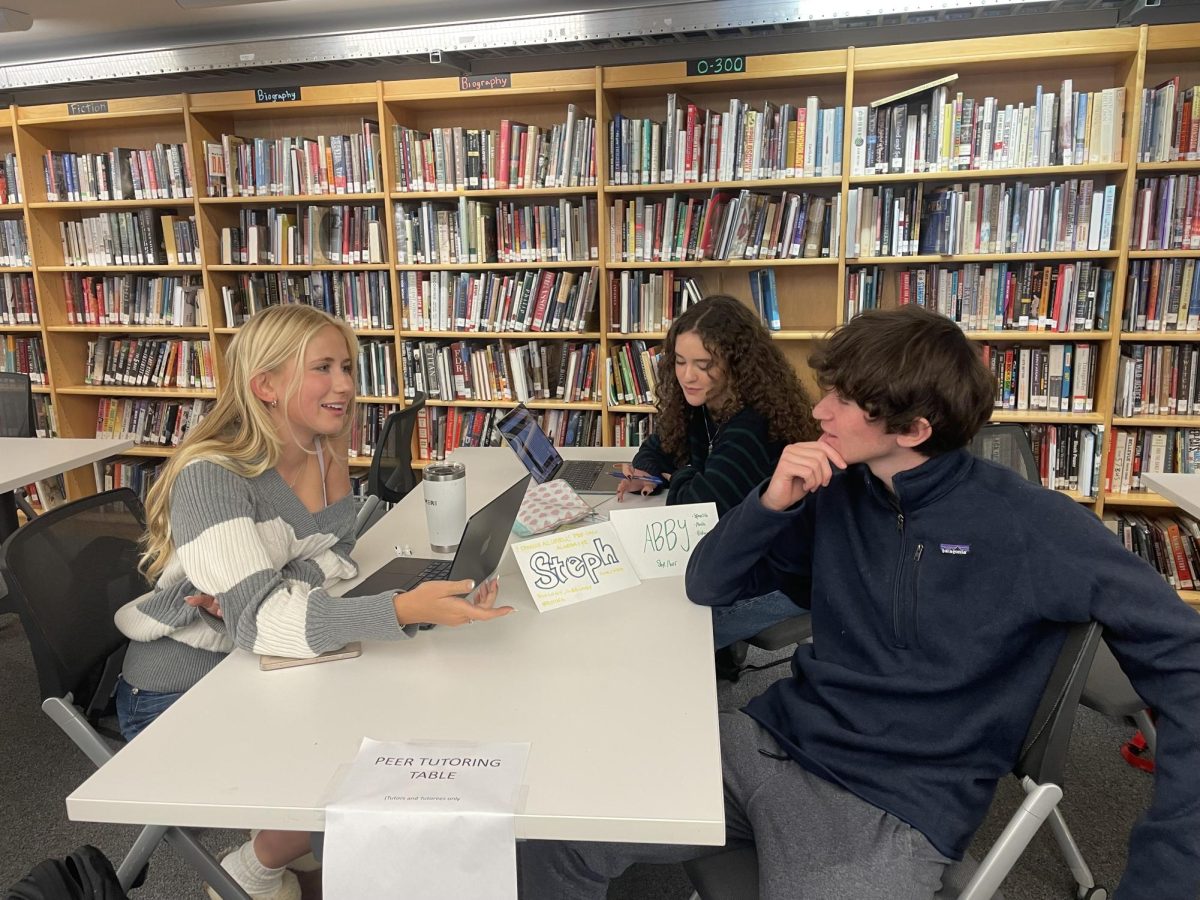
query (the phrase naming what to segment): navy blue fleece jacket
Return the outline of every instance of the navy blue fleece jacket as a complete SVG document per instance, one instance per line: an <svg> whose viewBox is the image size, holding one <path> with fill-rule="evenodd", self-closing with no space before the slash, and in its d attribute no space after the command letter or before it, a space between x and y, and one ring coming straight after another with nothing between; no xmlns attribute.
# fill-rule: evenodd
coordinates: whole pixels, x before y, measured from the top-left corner
<svg viewBox="0 0 1200 900"><path fill-rule="evenodd" d="M766 509L756 489L698 544L687 571L690 599L712 607L780 588L812 611L814 643L797 648L791 674L750 702L744 710L772 733L795 762L920 829L942 853L959 858L988 810L996 784L1011 768L1065 634L1064 624L1096 619L1140 695L1160 714L1155 800L1132 834L1128 866L1116 898L1154 897L1158 900L1195 900L1200 893L1200 619L1148 565L1126 550L1093 514L1064 497L1027 482L1006 469L956 450L894 477L894 494L862 464L835 474L830 484L782 513Z"/></svg>

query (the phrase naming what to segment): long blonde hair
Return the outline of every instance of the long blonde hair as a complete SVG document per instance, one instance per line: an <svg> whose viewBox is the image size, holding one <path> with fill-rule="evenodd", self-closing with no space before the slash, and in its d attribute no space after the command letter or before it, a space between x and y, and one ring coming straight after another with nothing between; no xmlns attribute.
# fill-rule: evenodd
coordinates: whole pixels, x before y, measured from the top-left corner
<svg viewBox="0 0 1200 900"><path fill-rule="evenodd" d="M278 371L289 362L294 362L294 375L285 393L288 401L299 391L307 348L312 338L325 327L335 325L345 338L352 367L352 380L357 384L357 339L348 324L304 303L268 307L250 318L234 337L225 356L224 383L213 408L198 425L192 427L149 492L146 503L147 525L140 567L150 581L160 576L174 547L170 523L170 497L175 480L186 464L198 459L209 459L243 477L254 478L278 463L284 443L265 403L256 397L251 388L252 380L261 374ZM345 415L347 431L353 422L353 402Z"/></svg>

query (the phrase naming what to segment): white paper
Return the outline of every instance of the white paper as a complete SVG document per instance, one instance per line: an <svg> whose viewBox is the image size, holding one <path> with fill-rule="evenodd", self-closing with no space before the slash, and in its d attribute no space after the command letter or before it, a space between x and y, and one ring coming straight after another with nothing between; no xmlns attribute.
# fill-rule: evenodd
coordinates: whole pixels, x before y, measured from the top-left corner
<svg viewBox="0 0 1200 900"><path fill-rule="evenodd" d="M538 609L542 612L634 586L640 583L627 557L613 525L607 522L538 537L512 545L512 551Z"/></svg>
<svg viewBox="0 0 1200 900"><path fill-rule="evenodd" d="M697 542L715 526L718 517L714 502L670 506L642 507L610 511L610 521L620 535L629 561L640 580L683 575L689 558Z"/></svg>
<svg viewBox="0 0 1200 900"><path fill-rule="evenodd" d="M464 897L487 897L496 900L517 900L514 815L528 757L529 743L379 742L364 737L358 753L327 808L323 862L323 896L328 900L361 900L365 898L402 897L406 900L459 900Z"/></svg>

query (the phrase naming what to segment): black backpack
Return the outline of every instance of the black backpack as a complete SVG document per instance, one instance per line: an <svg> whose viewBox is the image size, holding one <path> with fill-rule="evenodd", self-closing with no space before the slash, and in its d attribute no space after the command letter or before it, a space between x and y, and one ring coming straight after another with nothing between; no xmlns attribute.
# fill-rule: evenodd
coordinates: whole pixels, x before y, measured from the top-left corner
<svg viewBox="0 0 1200 900"><path fill-rule="evenodd" d="M44 861L35 866L28 875L6 892L4 900L129 900L118 880L111 862L100 850L90 845L85 845L71 854L64 860L52 859Z"/></svg>

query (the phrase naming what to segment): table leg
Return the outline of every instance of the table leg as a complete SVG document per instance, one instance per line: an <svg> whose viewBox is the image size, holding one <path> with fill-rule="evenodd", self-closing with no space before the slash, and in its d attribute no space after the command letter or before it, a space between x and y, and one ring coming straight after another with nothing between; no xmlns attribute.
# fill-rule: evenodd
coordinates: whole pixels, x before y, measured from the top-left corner
<svg viewBox="0 0 1200 900"><path fill-rule="evenodd" d="M0 492L0 543L18 529L18 521L15 493L11 491Z"/></svg>

